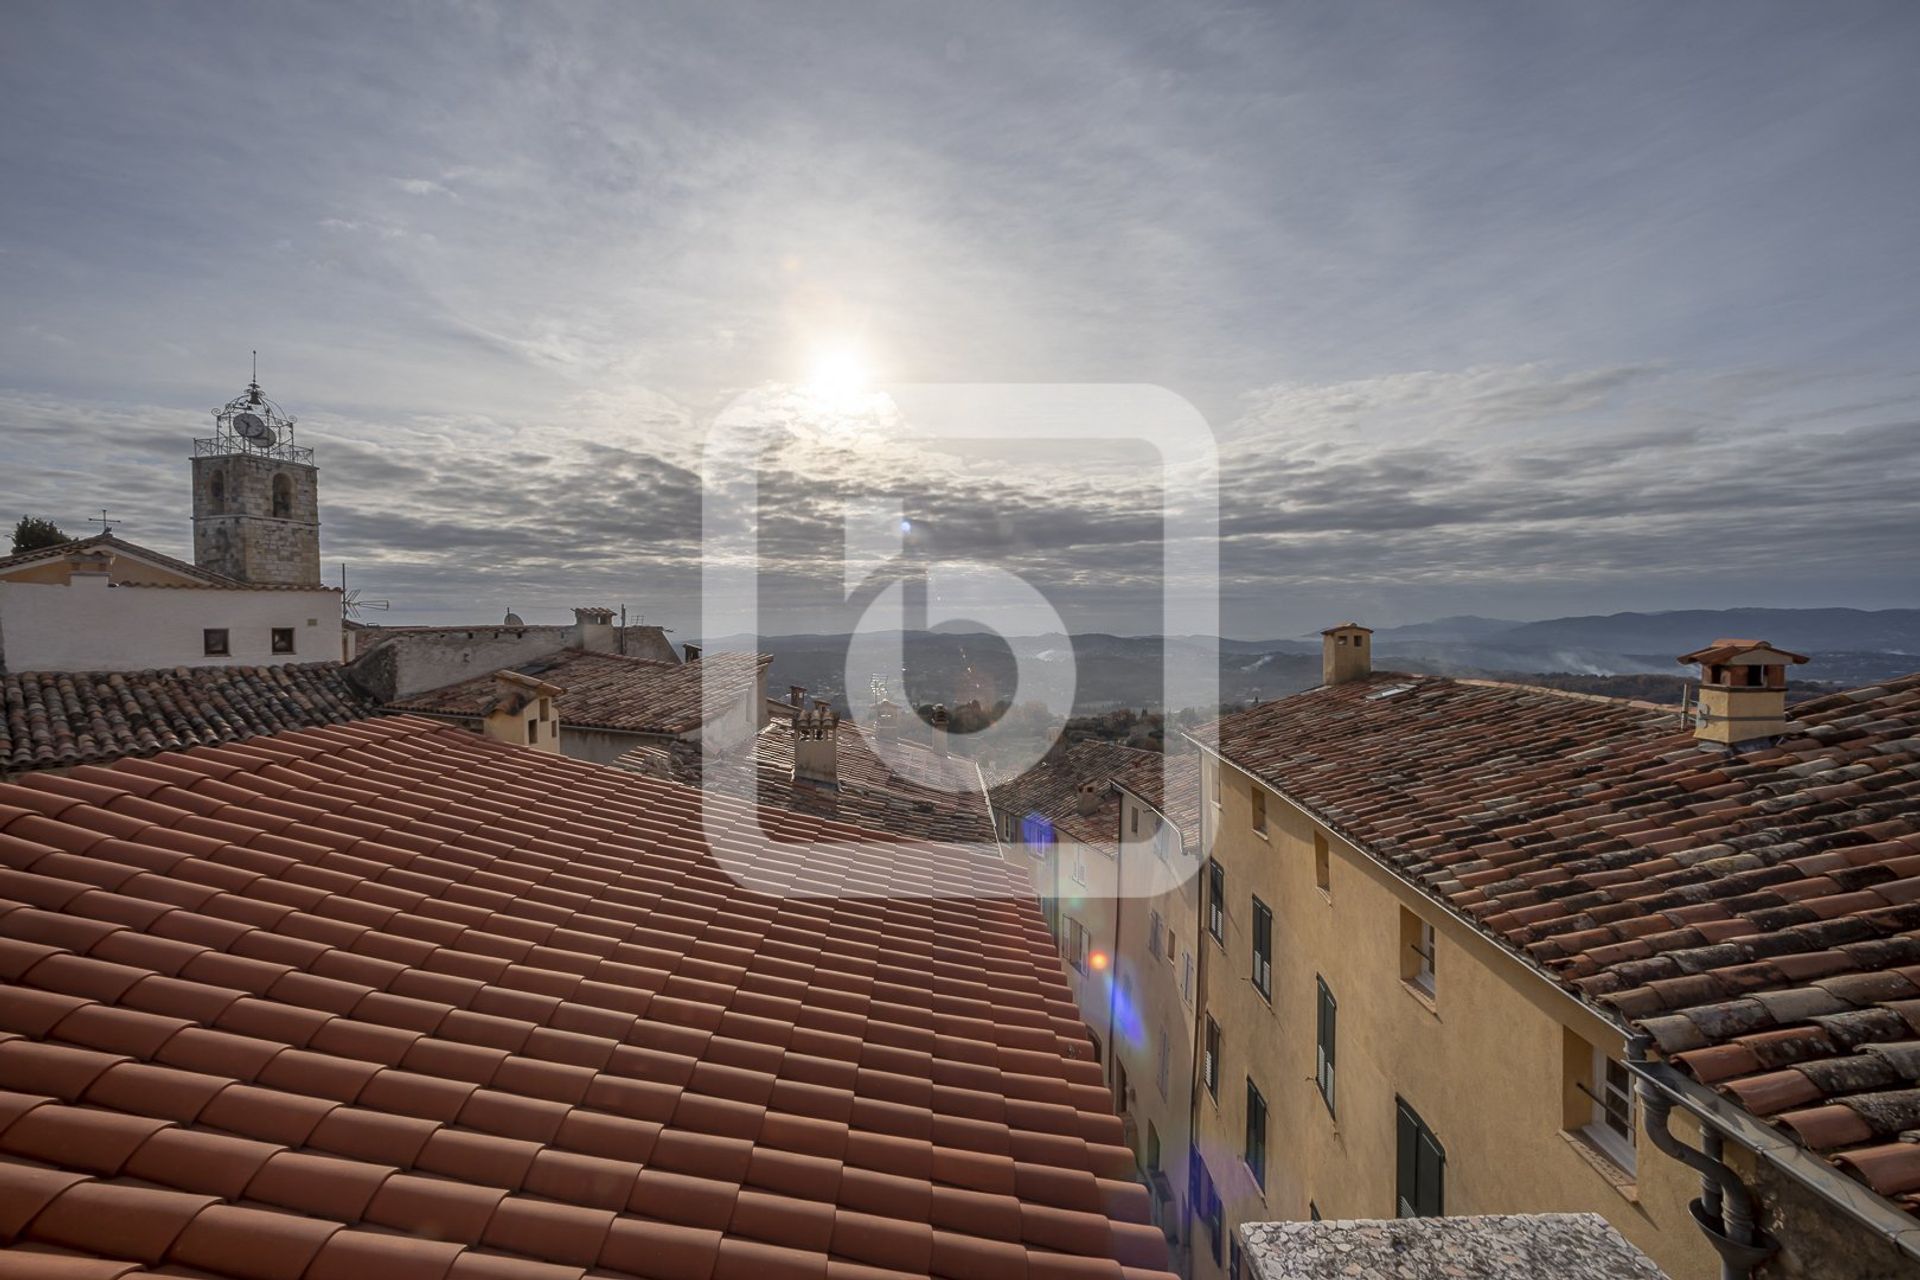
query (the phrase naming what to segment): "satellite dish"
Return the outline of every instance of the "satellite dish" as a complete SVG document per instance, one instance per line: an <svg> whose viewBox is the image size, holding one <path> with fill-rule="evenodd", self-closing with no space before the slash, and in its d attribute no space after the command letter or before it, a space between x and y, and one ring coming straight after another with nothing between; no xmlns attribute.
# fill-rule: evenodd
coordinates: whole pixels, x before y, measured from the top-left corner
<svg viewBox="0 0 1920 1280"><path fill-rule="evenodd" d="M233 429L240 437L248 441L257 443L270 441L274 438L272 429L262 417L252 412L242 412L234 415L232 422Z"/></svg>

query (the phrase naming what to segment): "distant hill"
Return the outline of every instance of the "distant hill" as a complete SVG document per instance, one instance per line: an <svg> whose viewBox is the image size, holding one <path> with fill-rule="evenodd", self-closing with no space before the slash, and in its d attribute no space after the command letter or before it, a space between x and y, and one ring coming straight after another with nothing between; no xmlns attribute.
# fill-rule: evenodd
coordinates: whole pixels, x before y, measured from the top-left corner
<svg viewBox="0 0 1920 1280"><path fill-rule="evenodd" d="M1521 649L1575 646L1629 653L1687 652L1719 637L1762 638L1790 650L1905 653L1920 655L1920 608L1870 611L1842 608L1790 609L1694 610L1564 618L1516 625L1475 637L1482 643Z"/></svg>
<svg viewBox="0 0 1920 1280"><path fill-rule="evenodd" d="M1525 623L1466 616L1379 630L1375 635L1376 665L1387 669L1518 680L1676 703L1683 670L1675 656L1724 636L1759 637L1812 656L1811 665L1795 669L1794 682L1807 688L1862 686L1920 669L1920 610L1731 609L1573 617ZM1004 638L977 632L946 630L905 634L906 689L889 689L900 702L994 705L997 700L1043 701L1060 713L1094 714L1122 707L1161 709L1161 659L1169 646L1184 661L1218 663L1222 704L1269 699L1315 686L1320 680L1319 639L1225 640L1202 636L1132 637L1095 633ZM791 683L844 705L849 692L863 699L873 672L852 672L853 690L847 689L847 635L813 635L761 637L760 648L775 655L768 690L780 697ZM1025 658L1035 687L1015 689L1017 658ZM739 639L715 642L713 648L739 647Z"/></svg>

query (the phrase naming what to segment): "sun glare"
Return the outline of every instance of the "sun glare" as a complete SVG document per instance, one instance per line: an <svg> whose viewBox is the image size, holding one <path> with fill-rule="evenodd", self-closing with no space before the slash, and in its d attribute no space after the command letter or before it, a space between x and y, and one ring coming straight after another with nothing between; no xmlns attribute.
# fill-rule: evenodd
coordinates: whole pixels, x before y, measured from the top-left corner
<svg viewBox="0 0 1920 1280"><path fill-rule="evenodd" d="M816 397L836 401L850 399L861 395L868 390L869 374L865 360L857 349L847 345L818 347L813 353L805 388Z"/></svg>

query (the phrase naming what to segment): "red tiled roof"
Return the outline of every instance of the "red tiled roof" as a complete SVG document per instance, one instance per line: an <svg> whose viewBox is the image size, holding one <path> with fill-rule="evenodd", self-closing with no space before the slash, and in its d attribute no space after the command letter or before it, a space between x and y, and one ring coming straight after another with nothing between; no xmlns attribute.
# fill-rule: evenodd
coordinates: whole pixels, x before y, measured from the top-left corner
<svg viewBox="0 0 1920 1280"><path fill-rule="evenodd" d="M862 733L843 721L836 739L838 786L793 780L795 746L790 704L780 703L788 711L755 736L755 793L751 798L765 804L849 823L875 831L962 843L998 843L977 767L965 756L936 756L928 746L902 740L891 752L898 769L879 757ZM648 775L701 785L702 749L693 743L645 744L624 754L615 764Z"/></svg>
<svg viewBox="0 0 1920 1280"><path fill-rule="evenodd" d="M704 721L703 682L719 682L716 698L729 702L752 692L756 673L772 659L765 655L715 653L694 663L670 663L609 653L572 649L512 669L563 687L567 692L555 700L563 727L597 728L636 733L675 734L696 730ZM460 716L483 716L496 691L492 672L392 703L394 709Z"/></svg>
<svg viewBox="0 0 1920 1280"><path fill-rule="evenodd" d="M1160 805L1161 774L1169 759L1160 753L1090 738L1057 750L1019 776L991 787L994 810L1012 813L1017 821L1033 813L1046 818L1059 833L1111 855L1118 853L1121 800L1110 784L1120 782L1150 802ZM1198 796L1197 761L1193 762L1191 801L1182 798L1182 765L1174 764L1175 809L1186 805L1197 819ZM1083 782L1091 782L1099 788L1100 803L1091 815L1078 812L1079 789ZM1181 823L1184 839L1198 840L1197 820L1191 826Z"/></svg>
<svg viewBox="0 0 1920 1280"><path fill-rule="evenodd" d="M47 672L10 673L0 678L0 771L64 766L238 740L293 728L341 722L370 714L374 704L347 681L338 662L268 666L203 667L103 673Z"/></svg>
<svg viewBox="0 0 1920 1280"><path fill-rule="evenodd" d="M1386 674L1284 698L1219 721L1218 749L1584 996L1648 1032L1681 1066L1911 1209L1920 1208L1920 1161L1899 1135L1920 1128L1920 675L1797 704L1788 736L1735 752L1698 742L1677 717L1651 708L1512 686Z"/></svg>
<svg viewBox="0 0 1920 1280"><path fill-rule="evenodd" d="M439 722L395 716L0 784L0 1244L250 1280L558 1280L603 1274L663 1280L1002 1280L1152 1280L1167 1256L1064 981L1034 900L999 862L899 840L842 856L780 843L832 828L793 814L769 837L743 808L728 825L728 854L746 863L749 888L732 882L696 837L698 794L672 784L498 743ZM849 899L782 896L785 887L903 894Z"/></svg>

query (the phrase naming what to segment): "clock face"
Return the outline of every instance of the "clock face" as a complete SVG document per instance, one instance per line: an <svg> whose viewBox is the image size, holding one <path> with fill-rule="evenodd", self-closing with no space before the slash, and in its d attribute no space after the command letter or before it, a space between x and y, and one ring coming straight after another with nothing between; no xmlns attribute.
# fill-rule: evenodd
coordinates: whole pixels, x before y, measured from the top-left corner
<svg viewBox="0 0 1920 1280"><path fill-rule="evenodd" d="M272 439L272 430L260 416L250 412L243 412L235 415L232 421L235 432L244 439L256 442Z"/></svg>

